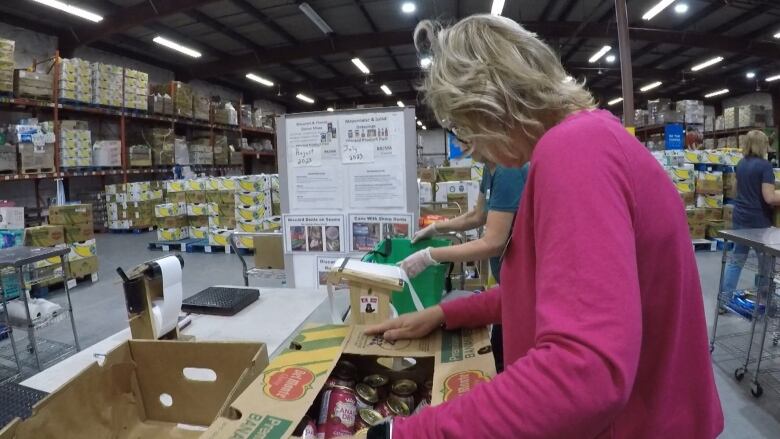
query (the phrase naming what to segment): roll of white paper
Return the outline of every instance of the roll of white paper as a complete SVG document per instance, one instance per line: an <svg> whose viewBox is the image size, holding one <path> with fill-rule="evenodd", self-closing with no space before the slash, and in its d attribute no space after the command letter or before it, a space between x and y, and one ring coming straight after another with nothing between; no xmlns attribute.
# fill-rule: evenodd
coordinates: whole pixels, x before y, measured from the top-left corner
<svg viewBox="0 0 780 439"><path fill-rule="evenodd" d="M162 275L163 299L153 299L152 320L155 338L159 338L175 328L178 322L178 316L181 310L183 289L182 286L182 268L180 262L176 256L170 256L154 261L160 266Z"/></svg>

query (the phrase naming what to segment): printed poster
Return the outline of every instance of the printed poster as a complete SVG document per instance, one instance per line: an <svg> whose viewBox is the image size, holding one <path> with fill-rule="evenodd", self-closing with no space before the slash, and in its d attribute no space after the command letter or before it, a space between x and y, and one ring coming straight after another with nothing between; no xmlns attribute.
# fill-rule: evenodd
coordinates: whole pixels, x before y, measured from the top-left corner
<svg viewBox="0 0 780 439"><path fill-rule="evenodd" d="M283 229L285 233L285 252L294 254L317 253L343 253L346 249L344 219L343 215L282 215Z"/></svg>
<svg viewBox="0 0 780 439"><path fill-rule="evenodd" d="M350 251L357 252L363 252L372 250L379 243L386 238L402 237L411 238L413 217L411 214L349 214L349 230L351 246Z"/></svg>
<svg viewBox="0 0 780 439"><path fill-rule="evenodd" d="M338 259L346 257L345 255L335 255L333 256L317 256L317 261L316 265L317 271L316 273L317 279L314 285L323 286L327 285L327 276L331 269ZM347 288L346 283L342 283L334 286L337 288Z"/></svg>
<svg viewBox="0 0 780 439"><path fill-rule="evenodd" d="M338 119L334 116L323 116L301 119L288 119L286 123L286 141L291 210L341 209L343 205L342 187L343 183L337 167L339 160Z"/></svg>

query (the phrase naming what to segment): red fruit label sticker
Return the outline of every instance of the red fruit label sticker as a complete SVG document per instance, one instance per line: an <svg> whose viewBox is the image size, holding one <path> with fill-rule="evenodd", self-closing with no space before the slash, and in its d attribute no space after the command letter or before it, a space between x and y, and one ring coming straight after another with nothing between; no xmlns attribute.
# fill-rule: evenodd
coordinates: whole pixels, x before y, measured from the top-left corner
<svg viewBox="0 0 780 439"><path fill-rule="evenodd" d="M489 381L489 378L481 371L473 370L455 373L449 376L444 380L443 387L443 401L448 401L466 393L473 388L479 383Z"/></svg>
<svg viewBox="0 0 780 439"><path fill-rule="evenodd" d="M287 366L274 371L268 371L265 376L263 392L270 397L278 400L287 401L293 401L302 398L315 380L315 375L311 370L298 366Z"/></svg>

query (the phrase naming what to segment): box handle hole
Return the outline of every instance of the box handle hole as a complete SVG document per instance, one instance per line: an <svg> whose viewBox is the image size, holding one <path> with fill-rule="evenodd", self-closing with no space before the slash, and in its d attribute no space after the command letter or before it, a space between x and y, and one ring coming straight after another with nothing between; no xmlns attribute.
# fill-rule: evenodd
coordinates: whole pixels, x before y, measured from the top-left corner
<svg viewBox="0 0 780 439"><path fill-rule="evenodd" d="M207 368L185 367L183 370L184 377L190 380L194 381L198 381L213 382L217 380L217 376L214 370Z"/></svg>
<svg viewBox="0 0 780 439"><path fill-rule="evenodd" d="M161 404L165 407L171 407L173 403L173 399L171 395L167 393L164 393L160 395L159 399Z"/></svg>

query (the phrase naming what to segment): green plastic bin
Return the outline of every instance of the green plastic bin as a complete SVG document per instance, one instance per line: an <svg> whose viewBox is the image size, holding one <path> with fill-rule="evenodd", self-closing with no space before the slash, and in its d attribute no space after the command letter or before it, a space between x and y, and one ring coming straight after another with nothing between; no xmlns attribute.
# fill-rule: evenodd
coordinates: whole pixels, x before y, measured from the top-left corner
<svg viewBox="0 0 780 439"><path fill-rule="evenodd" d="M395 265L415 252L430 247L443 247L451 245L450 240L440 239L428 239L419 241L413 245L408 238L388 238L381 242L363 258L364 261L382 264ZM413 287L419 297L422 304L426 308L439 304L445 287L445 282L449 264L437 264L427 268L415 278L410 279ZM392 293L391 302L399 315L416 311L409 286L405 285L403 291L397 291Z"/></svg>

